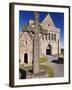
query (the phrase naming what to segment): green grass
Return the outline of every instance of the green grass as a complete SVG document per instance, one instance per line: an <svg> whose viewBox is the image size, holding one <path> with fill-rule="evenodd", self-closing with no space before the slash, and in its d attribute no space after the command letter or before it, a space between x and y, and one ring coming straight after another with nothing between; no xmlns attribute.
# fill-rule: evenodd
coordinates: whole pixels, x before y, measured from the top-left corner
<svg viewBox="0 0 72 90"><path fill-rule="evenodd" d="M48 72L48 77L53 77L54 76L54 72L52 67L48 65L42 64L40 64L40 68L44 70L46 70L47 74ZM22 63L19 67L21 68L19 69L26 70L32 70L32 65L24 66Z"/></svg>
<svg viewBox="0 0 72 90"><path fill-rule="evenodd" d="M47 62L46 61L48 60L46 56L42 56L41 58L40 56L39 63Z"/></svg>
<svg viewBox="0 0 72 90"><path fill-rule="evenodd" d="M19 67L24 70L31 70L32 69L32 65L31 64L23 65L25 64L20 64ZM39 63L42 63L47 61L48 60L46 56L41 56L39 60Z"/></svg>
<svg viewBox="0 0 72 90"><path fill-rule="evenodd" d="M53 68L49 65L42 64L42 63L47 61L49 59L45 56L41 56L43 57L40 57L39 61L40 65L40 68L44 70L46 70L46 72L47 72L49 77L54 77L54 72ZM26 64L28 65L20 64L19 67L20 69L25 70L32 70L32 64Z"/></svg>
<svg viewBox="0 0 72 90"><path fill-rule="evenodd" d="M47 71L49 77L54 77L54 71L52 67L48 65L40 65L41 68Z"/></svg>
<svg viewBox="0 0 72 90"><path fill-rule="evenodd" d="M24 64L20 64L19 67L20 69L25 70L32 70L32 65L31 65L24 66Z"/></svg>

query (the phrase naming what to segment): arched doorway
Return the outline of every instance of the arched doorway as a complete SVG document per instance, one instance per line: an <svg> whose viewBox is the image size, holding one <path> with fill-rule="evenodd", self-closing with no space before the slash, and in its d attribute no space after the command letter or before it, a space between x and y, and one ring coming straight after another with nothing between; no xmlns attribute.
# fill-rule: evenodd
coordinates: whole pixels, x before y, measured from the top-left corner
<svg viewBox="0 0 72 90"><path fill-rule="evenodd" d="M52 49L50 44L49 44L47 49L46 50L46 55L51 55L52 53Z"/></svg>
<svg viewBox="0 0 72 90"><path fill-rule="evenodd" d="M24 63L28 63L28 54L26 52L24 55Z"/></svg>

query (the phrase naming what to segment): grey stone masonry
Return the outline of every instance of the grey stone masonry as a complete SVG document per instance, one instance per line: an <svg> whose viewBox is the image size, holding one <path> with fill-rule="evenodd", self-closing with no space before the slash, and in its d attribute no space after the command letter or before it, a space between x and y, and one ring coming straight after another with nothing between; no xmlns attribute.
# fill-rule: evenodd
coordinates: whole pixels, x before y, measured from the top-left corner
<svg viewBox="0 0 72 90"><path fill-rule="evenodd" d="M35 12L34 15L35 13L35 25L38 30L39 26L39 12Z"/></svg>
<svg viewBox="0 0 72 90"><path fill-rule="evenodd" d="M39 41L40 43L39 38L39 34L35 33L34 40L33 48L34 48L33 63L33 73L35 74L39 72L39 62L40 50L40 46Z"/></svg>
<svg viewBox="0 0 72 90"><path fill-rule="evenodd" d="M39 63L40 51L40 46L39 48L40 44L39 42L40 42L38 29L39 25L39 13L37 12L35 12L35 28L34 32L35 30L34 37L33 46L34 50L33 61L33 72L34 74L39 73Z"/></svg>

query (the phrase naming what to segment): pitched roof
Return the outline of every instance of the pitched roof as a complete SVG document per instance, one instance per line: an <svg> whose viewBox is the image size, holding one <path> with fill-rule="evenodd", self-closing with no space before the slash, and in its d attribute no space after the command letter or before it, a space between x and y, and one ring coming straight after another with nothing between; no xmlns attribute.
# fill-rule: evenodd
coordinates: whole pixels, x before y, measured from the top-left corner
<svg viewBox="0 0 72 90"><path fill-rule="evenodd" d="M47 29L49 27L55 27L55 25L49 13L42 22L41 25L44 29Z"/></svg>
<svg viewBox="0 0 72 90"><path fill-rule="evenodd" d="M38 27L39 33L47 34L48 33L48 29L51 28L56 28L54 23L50 15L49 13L41 23L39 23L39 29ZM35 25L33 25L33 27L26 25L24 25L23 28L22 32L20 34L20 39L21 37L25 31L28 32L34 32L35 34ZM30 33L29 36L31 37ZM57 30L55 30L53 31L57 31ZM58 28L57 27L57 29L58 29ZM59 29L58 31L59 32Z"/></svg>

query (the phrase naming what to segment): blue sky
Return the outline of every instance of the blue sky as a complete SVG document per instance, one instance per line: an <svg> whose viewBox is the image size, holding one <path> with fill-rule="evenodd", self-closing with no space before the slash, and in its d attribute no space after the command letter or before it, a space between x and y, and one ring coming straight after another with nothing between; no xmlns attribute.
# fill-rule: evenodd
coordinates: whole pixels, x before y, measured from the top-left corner
<svg viewBox="0 0 72 90"><path fill-rule="evenodd" d="M46 16L47 14L51 14L50 15L54 23L57 28L60 28L60 36L61 48L64 48L64 13L60 13L50 12L40 12L39 21L40 22L42 22ZM19 31L23 31L22 30L23 25L28 25L28 23L30 19L34 20L34 12L32 11L19 11Z"/></svg>

